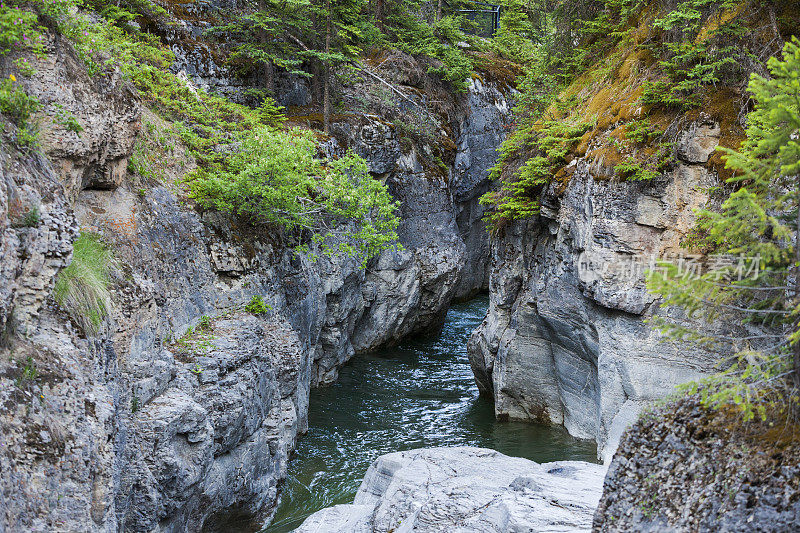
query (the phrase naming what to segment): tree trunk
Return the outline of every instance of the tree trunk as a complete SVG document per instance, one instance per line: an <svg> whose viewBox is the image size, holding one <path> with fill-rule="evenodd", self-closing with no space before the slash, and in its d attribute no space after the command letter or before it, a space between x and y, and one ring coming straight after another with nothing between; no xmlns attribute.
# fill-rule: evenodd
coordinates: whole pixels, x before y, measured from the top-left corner
<svg viewBox="0 0 800 533"><path fill-rule="evenodd" d="M324 97L323 110L324 132L326 135L330 133L330 79L331 74L330 70L330 60L326 60L324 67ZM326 12L325 49L326 55L330 54L331 44L331 19L332 15L330 11L330 0L326 0Z"/></svg>
<svg viewBox="0 0 800 533"><path fill-rule="evenodd" d="M264 64L262 74L262 85L273 97L275 93L274 74L274 69L271 61L266 61ZM259 42L263 50L266 50L269 39L266 31L262 29L259 33ZM259 10L266 10L266 2L263 0L259 0Z"/></svg>
<svg viewBox="0 0 800 533"><path fill-rule="evenodd" d="M437 21L441 20L442 16L443 0L438 0L437 6L436 17L436 21Z"/></svg>
<svg viewBox="0 0 800 533"><path fill-rule="evenodd" d="M794 269L795 283L795 306L800 305L800 183L798 183L798 190L797 194L798 198L796 203L797 207L795 243L795 265ZM796 341L793 347L793 381L795 388L795 395L800 391L800 341ZM795 323L794 332L800 331L800 318Z"/></svg>
<svg viewBox="0 0 800 533"><path fill-rule="evenodd" d="M264 69L264 85L267 91L274 97L276 92L275 89L275 75L274 66L272 62L266 62Z"/></svg>
<svg viewBox="0 0 800 533"><path fill-rule="evenodd" d="M378 29L383 33L384 27L384 0L376 0L375 5L375 15Z"/></svg>
<svg viewBox="0 0 800 533"><path fill-rule="evenodd" d="M319 60L314 60L312 64L312 76L311 80L312 88L312 101L317 107L323 99L322 97L323 93L321 80L322 80L323 69Z"/></svg>

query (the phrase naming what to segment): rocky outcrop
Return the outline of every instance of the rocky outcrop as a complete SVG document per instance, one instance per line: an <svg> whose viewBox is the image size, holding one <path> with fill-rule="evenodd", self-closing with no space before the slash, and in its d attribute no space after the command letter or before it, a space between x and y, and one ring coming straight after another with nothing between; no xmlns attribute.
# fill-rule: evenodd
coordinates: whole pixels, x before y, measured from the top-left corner
<svg viewBox="0 0 800 533"><path fill-rule="evenodd" d="M519 531L553 532L560 531L588 531L599 496L604 470L600 465L570 461L539 464L525 459L508 457L492 450L468 447L423 449L392 453L379 457L368 470L353 503L324 509L310 516L296 531L300 533L349 532L353 533L424 532L442 532L477 533Z"/></svg>
<svg viewBox="0 0 800 533"><path fill-rule="evenodd" d="M55 274L70 262L72 249L72 243L78 232L78 227L65 196L64 186L52 178L55 173L48 159L38 154L23 159L9 144L0 143L0 230L2 234L0 242L0 327L4 338L16 331L27 333L52 289Z"/></svg>
<svg viewBox="0 0 800 533"><path fill-rule="evenodd" d="M132 400L140 406L131 414L130 443L123 452L128 466L121 474L117 510L126 529L192 531L221 527L230 520L241 517L258 517L276 498L278 481L285 476L288 458L298 435L305 430L309 386L308 353L290 325L276 316L255 317L244 312L232 312L215 320L202 332L175 348L175 360L165 353L157 360L127 365L125 374L135 379ZM152 453L137 453L144 449Z"/></svg>
<svg viewBox="0 0 800 533"><path fill-rule="evenodd" d="M656 296L647 292L644 275L659 259L682 256L681 240L694 224L694 210L709 201L708 188L716 184L716 175L704 165L719 140L719 125L703 117L680 134L677 150L678 162L671 171L650 182L622 182L607 179L614 171L588 158L576 159L569 168L573 175L563 192L555 184L543 193L541 215L535 219L510 223L493 242L490 307L486 318L470 340L468 351L479 388L494 399L497 417L563 424L573 435L597 440L601 456L609 460L624 429L646 403L669 394L675 385L701 377L712 370L714 358L693 347L690 353L678 344L663 342L660 334L645 322L649 316L675 312L659 308Z"/></svg>
<svg viewBox="0 0 800 533"><path fill-rule="evenodd" d="M471 248L478 215L460 216L487 184L477 178L500 139L501 114L508 108L501 93L490 86L475 83L456 114L459 145L475 159L472 168L433 174L421 164L417 147L401 149L394 130L375 135L378 120L366 119L350 129L351 145L366 155L375 176L385 180L401 203L401 251L386 252L363 269L355 260L327 257L312 263L283 246L280 234L188 208L177 190L161 185L144 188L124 172L143 110L131 89L116 77L89 77L66 42L57 40L30 83L41 99L43 154L21 154L2 145L2 258L0 262L3 338L0 360L0 521L7 530L103 531L124 529L132 531L224 530L230 522L262 521L276 501L278 481L285 476L287 458L306 425L309 387L334 381L339 367L354 354L439 325L452 297L481 288L487 279L469 266L488 262ZM121 266L114 279L114 306L97 335L89 338L55 304L51 296L54 276L70 262L71 248L79 229L101 234ZM81 123L80 141L51 119L57 108ZM253 316L243 309L253 296L262 297L270 312ZM163 161L165 174L178 175L192 164Z"/></svg>
<svg viewBox="0 0 800 533"><path fill-rule="evenodd" d="M456 298L463 299L489 287L489 280L491 256L488 230L483 218L488 208L479 203L479 198L493 186L488 173L497 160L497 149L504 138L507 126L511 121L510 97L505 95L493 85L473 79L467 97L467 112L460 117L456 142L458 148L450 181L450 186L456 211L456 224L459 235L465 244L465 263L455 294Z"/></svg>
<svg viewBox="0 0 800 533"><path fill-rule="evenodd" d="M40 120L39 142L58 173L72 201L80 190L88 188L113 189L121 185L126 176L129 156L140 125L141 109L135 89L123 79L119 72L99 73L93 76L88 73L81 59L64 37L48 33L45 55L36 61L36 68L32 76L23 80L27 93L39 101L39 117L55 117L55 120Z"/></svg>
<svg viewBox="0 0 800 533"><path fill-rule="evenodd" d="M38 313L49 293L56 273L70 262L71 246L78 230L70 208L82 188L115 188L124 177L139 123L140 109L135 93L117 72L91 78L71 46L61 37L48 33L43 46L47 53L36 60L36 67L31 77L18 79L28 94L38 100L38 140L45 153L21 154L13 148L13 143L4 141L1 146L3 179L0 183L0 227L2 231L0 273L0 328L24 332ZM9 73L11 65L21 57L16 52L0 58L0 71ZM67 128L67 118L73 119L82 130L80 134Z"/></svg>
<svg viewBox="0 0 800 533"><path fill-rule="evenodd" d="M686 397L647 412L627 431L609 468L601 500L594 519L594 531L654 532L659 531L742 532L751 531L774 532L796 531L800 522L800 450L796 444L798 428L793 420L773 424L756 421L742 422L739 413L727 410L713 411L702 405L698 397Z"/></svg>

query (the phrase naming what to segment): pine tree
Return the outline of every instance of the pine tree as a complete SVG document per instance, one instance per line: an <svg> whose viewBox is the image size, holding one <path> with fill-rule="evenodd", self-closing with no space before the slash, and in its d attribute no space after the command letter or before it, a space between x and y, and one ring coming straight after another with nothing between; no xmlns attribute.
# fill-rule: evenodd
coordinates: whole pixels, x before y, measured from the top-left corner
<svg viewBox="0 0 800 533"><path fill-rule="evenodd" d="M299 51L304 46L300 38L311 31L311 22L308 16L311 4L308 0L260 0L247 4L244 10L229 23L211 28L208 33L218 36L224 42L234 42L229 58L231 64L239 66L243 69L257 68L261 71L262 85L270 92L274 92L274 68L277 67L293 74L307 77L311 75L303 69L304 58Z"/></svg>
<svg viewBox="0 0 800 533"><path fill-rule="evenodd" d="M699 226L702 244L719 253L757 259L759 268L744 279L739 279L738 264L711 269L703 275L682 275L675 266L667 266L665 272L651 275L651 288L665 296L666 303L684 308L689 315L712 322L721 315L740 318L746 333L724 336L704 334L673 323L662 325L674 336L732 350L734 358L726 361L724 371L707 382L704 389L707 401L717 405L732 402L741 406L747 419L759 415L765 419L769 408L784 408L787 402L796 409L800 392L800 240L800 71L800 41L794 39L785 45L782 59L772 57L768 63L771 79L753 75L748 87L757 105L748 118L747 138L738 151L727 150L727 167L736 173L727 181L739 188L722 204L721 211L701 211Z"/></svg>

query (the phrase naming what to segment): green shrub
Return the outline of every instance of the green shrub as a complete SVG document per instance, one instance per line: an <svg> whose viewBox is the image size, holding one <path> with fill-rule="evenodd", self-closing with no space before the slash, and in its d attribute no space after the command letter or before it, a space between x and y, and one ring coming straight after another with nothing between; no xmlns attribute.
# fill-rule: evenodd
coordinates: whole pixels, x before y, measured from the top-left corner
<svg viewBox="0 0 800 533"><path fill-rule="evenodd" d="M250 313L254 315L259 315L269 313L267 312L273 308L268 304L266 304L261 296L256 295L251 298L249 303L245 306L245 310Z"/></svg>
<svg viewBox="0 0 800 533"><path fill-rule="evenodd" d="M27 384L36 380L38 376L38 371L32 357L28 356L23 367L15 381L15 385L19 388L24 388ZM16 363L22 364L21 360Z"/></svg>
<svg viewBox="0 0 800 533"><path fill-rule="evenodd" d="M392 29L396 34L396 41L391 44L401 50L415 56L425 56L440 60L441 64L437 66L430 66L428 72L438 76L451 83L456 90L465 90L469 79L474 70L472 58L459 48L458 43L471 40L461 30L462 19L450 16L446 16L433 24L429 24L415 17L411 16L404 20L402 26L398 26Z"/></svg>
<svg viewBox="0 0 800 533"><path fill-rule="evenodd" d="M23 227L32 228L38 226L41 218L39 207L34 205L23 215L17 218L11 226L18 228Z"/></svg>
<svg viewBox="0 0 800 533"><path fill-rule="evenodd" d="M612 140L618 151L623 152L628 150L632 151L622 162L614 166L615 172L622 178L633 181L644 181L656 179L664 173L673 162L674 143L660 141L651 145L655 150L650 156L648 150L636 150L627 142ZM649 141L651 135L658 135L647 128L635 127L626 132L626 138L631 139L644 138L639 144Z"/></svg>
<svg viewBox="0 0 800 533"><path fill-rule="evenodd" d="M139 397L134 393L136 392L132 392L131 401L131 413L135 413L139 410L140 406L140 401Z"/></svg>
<svg viewBox="0 0 800 533"><path fill-rule="evenodd" d="M644 84L642 103L680 110L685 110L700 106L703 101L703 91L722 82L741 78L744 65L761 62L758 57L741 45L742 39L750 33L750 29L737 20L723 23L703 36L703 26L716 15L741 3L739 0L682 0L676 7L654 22L652 27L668 32L677 33L678 37L675 42L655 40L648 46L660 60L658 66L664 77L654 82L649 81Z"/></svg>
<svg viewBox="0 0 800 533"><path fill-rule="evenodd" d="M397 206L384 185L370 176L366 163L361 157L351 153L337 160L320 161L314 157L317 141L313 132L300 130L280 131L262 127L245 136L240 149L228 157L225 169L213 172L203 171L194 174L188 183L191 195L202 206L238 215L256 223L269 223L293 232L304 233L326 254L357 256L364 262L396 242L399 221L396 215ZM345 223L349 228L343 236L335 237L334 228ZM298 248L307 253L311 248L306 244Z"/></svg>
<svg viewBox="0 0 800 533"><path fill-rule="evenodd" d="M54 296L56 300L82 328L87 335L96 334L103 320L109 313L112 303L109 288L113 275L118 271L119 267L111 252L96 234L82 233L73 245L73 255L72 262L58 274L55 285Z"/></svg>
<svg viewBox="0 0 800 533"><path fill-rule="evenodd" d="M29 96L23 89L16 84L16 78L12 75L0 83L0 112L11 118L12 122L17 125L16 138L16 144L20 147L32 146L37 141L37 132L35 126L30 120L31 116L38 107L38 100L34 97Z"/></svg>
<svg viewBox="0 0 800 533"><path fill-rule="evenodd" d="M210 316L203 315L200 320L197 327L197 331L210 332L213 328Z"/></svg>
<svg viewBox="0 0 800 533"><path fill-rule="evenodd" d="M55 122L65 127L69 131L79 133L83 131L83 128L75 116L73 115L61 105L57 103L56 107Z"/></svg>
<svg viewBox="0 0 800 533"><path fill-rule="evenodd" d="M664 134L664 132L653 126L647 118L636 120L630 122L626 125L625 136L626 139L637 143L647 143Z"/></svg>

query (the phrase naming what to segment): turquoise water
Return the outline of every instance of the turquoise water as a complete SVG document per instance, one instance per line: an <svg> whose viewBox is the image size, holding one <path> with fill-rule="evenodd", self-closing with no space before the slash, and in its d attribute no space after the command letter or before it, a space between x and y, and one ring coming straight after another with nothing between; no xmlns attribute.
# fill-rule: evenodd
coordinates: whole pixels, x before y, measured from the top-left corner
<svg viewBox="0 0 800 533"><path fill-rule="evenodd" d="M263 533L284 533L297 528L309 514L328 506L351 502L370 463L380 454L422 447L467 445L492 448L508 455L528 458L538 462L561 460L597 461L595 443L573 439L563 429L522 423L495 421L492 402L479 397L466 355L466 344L471 332L481 321L488 305L488 297L480 297L469 302L452 306L442 331L436 336L411 339L396 347L384 349L374 354L356 357L341 370L339 380L331 386L313 390L311 394L308 434L302 438L289 468L289 476L283 487L282 498L271 525Z"/></svg>

